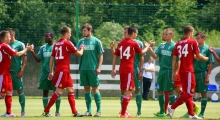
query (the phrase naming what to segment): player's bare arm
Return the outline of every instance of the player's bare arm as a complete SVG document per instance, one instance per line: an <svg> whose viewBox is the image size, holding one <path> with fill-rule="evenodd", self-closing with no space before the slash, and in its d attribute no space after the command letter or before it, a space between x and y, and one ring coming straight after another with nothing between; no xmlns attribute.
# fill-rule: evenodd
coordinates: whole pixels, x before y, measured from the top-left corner
<svg viewBox="0 0 220 120"><path fill-rule="evenodd" d="M34 48L33 50L32 48L31 53L35 60L39 63L41 62L41 58L40 60L34 51Z"/></svg>
<svg viewBox="0 0 220 120"><path fill-rule="evenodd" d="M178 72L176 68L177 64L177 56L173 56L172 61L172 80L175 81L177 76Z"/></svg>
<svg viewBox="0 0 220 120"><path fill-rule="evenodd" d="M212 63L210 63L208 67L207 73L204 83L207 84L209 83L211 71L212 69Z"/></svg>
<svg viewBox="0 0 220 120"><path fill-rule="evenodd" d="M142 80L143 74L143 68L144 60L144 56L142 55L140 55L140 63L139 68L140 72L138 74L138 80Z"/></svg>
<svg viewBox="0 0 220 120"><path fill-rule="evenodd" d="M215 59L219 62L220 62L220 59L216 52L217 51L215 51L213 46L209 47L209 49L213 55Z"/></svg>
<svg viewBox="0 0 220 120"><path fill-rule="evenodd" d="M113 57L112 64L112 69L111 74L112 78L115 78L116 74L115 65L116 67L116 60L118 56L114 55Z"/></svg>
<svg viewBox="0 0 220 120"><path fill-rule="evenodd" d="M22 66L20 71L18 72L17 77L20 78L24 75L23 74L27 61L27 57L28 56L24 55L22 57Z"/></svg>
<svg viewBox="0 0 220 120"><path fill-rule="evenodd" d="M154 52L152 48L150 46L149 51L152 58L157 59L158 57Z"/></svg>
<svg viewBox="0 0 220 120"><path fill-rule="evenodd" d="M115 42L110 42L110 46L113 56L115 51L114 48Z"/></svg>
<svg viewBox="0 0 220 120"><path fill-rule="evenodd" d="M140 54L142 55L146 53L148 50L150 46L151 45L146 42L144 42L145 47Z"/></svg>
<svg viewBox="0 0 220 120"><path fill-rule="evenodd" d="M84 52L85 47L82 43L80 46L80 50L78 50L75 54L78 56L82 56L83 54L83 50Z"/></svg>
<svg viewBox="0 0 220 120"><path fill-rule="evenodd" d="M17 52L16 52L15 56L19 56L18 57L22 55L28 51L31 51L29 50L33 49L34 45L33 47L33 43L31 46L29 43L27 43L26 48L24 50Z"/></svg>
<svg viewBox="0 0 220 120"><path fill-rule="evenodd" d="M200 53L198 54L196 54L196 58L199 60L202 60L207 62L209 59L209 58L204 56Z"/></svg>
<svg viewBox="0 0 220 120"><path fill-rule="evenodd" d="M48 76L48 80L52 80L54 75L54 57L52 56L51 55L49 64L50 68L50 72Z"/></svg>
<svg viewBox="0 0 220 120"><path fill-rule="evenodd" d="M103 54L99 54L99 57L98 66L96 70L96 75L99 75L101 71L101 67L103 60Z"/></svg>

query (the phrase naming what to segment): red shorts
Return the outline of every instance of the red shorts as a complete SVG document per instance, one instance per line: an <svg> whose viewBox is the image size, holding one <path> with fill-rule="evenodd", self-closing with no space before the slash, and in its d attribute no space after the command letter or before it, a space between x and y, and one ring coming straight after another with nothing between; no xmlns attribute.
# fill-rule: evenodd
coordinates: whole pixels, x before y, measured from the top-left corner
<svg viewBox="0 0 220 120"><path fill-rule="evenodd" d="M135 88L134 83L134 79L133 75L134 77L133 73L120 73L120 89L124 91L127 90L131 91L131 90Z"/></svg>
<svg viewBox="0 0 220 120"><path fill-rule="evenodd" d="M179 87L181 87L182 86L180 78L180 75L178 73L177 78L174 83L174 88Z"/></svg>
<svg viewBox="0 0 220 120"><path fill-rule="evenodd" d="M0 92L2 93L6 93L8 91L12 91L13 90L12 87L12 80L10 75L6 75L2 74L0 76Z"/></svg>
<svg viewBox="0 0 220 120"><path fill-rule="evenodd" d="M195 90L196 84L195 77L194 73L190 72L185 72L187 73L180 73L180 76L182 85L182 89L183 91L192 95L193 95Z"/></svg>
<svg viewBox="0 0 220 120"><path fill-rule="evenodd" d="M59 88L63 89L67 87L73 87L73 84L72 79L69 72L56 72L54 76L53 83L51 84L57 88Z"/></svg>

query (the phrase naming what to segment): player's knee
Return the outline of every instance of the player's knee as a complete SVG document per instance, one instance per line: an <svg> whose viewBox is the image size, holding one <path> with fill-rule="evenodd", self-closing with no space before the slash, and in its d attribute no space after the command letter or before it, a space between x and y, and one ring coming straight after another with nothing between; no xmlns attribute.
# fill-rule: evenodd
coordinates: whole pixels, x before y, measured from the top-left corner
<svg viewBox="0 0 220 120"><path fill-rule="evenodd" d="M23 92L23 90L17 90L18 95L19 94L22 94Z"/></svg>
<svg viewBox="0 0 220 120"><path fill-rule="evenodd" d="M84 91L86 92L90 92L91 89L90 86L84 86Z"/></svg>
<svg viewBox="0 0 220 120"><path fill-rule="evenodd" d="M93 94L94 93L99 92L99 91L98 87L92 87Z"/></svg>
<svg viewBox="0 0 220 120"><path fill-rule="evenodd" d="M68 92L69 93L70 93L74 92L74 88L72 87L68 87L66 88Z"/></svg>

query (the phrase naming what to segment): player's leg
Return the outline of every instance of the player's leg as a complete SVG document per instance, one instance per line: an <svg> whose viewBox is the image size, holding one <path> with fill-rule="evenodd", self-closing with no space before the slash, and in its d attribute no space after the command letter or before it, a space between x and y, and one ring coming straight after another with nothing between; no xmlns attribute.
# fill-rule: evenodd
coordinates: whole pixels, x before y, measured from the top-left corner
<svg viewBox="0 0 220 120"><path fill-rule="evenodd" d="M60 112L59 109L60 111L60 106L61 100L60 95L56 101L55 106L56 107L55 116L61 116ZM54 93L56 89L54 86L53 90L54 88Z"/></svg>
<svg viewBox="0 0 220 120"><path fill-rule="evenodd" d="M87 109L86 114L85 112L84 116L92 116L92 110L91 106L92 100L91 88L88 80L87 74L87 70L81 70L80 73L80 86L84 86L85 98L86 105Z"/></svg>
<svg viewBox="0 0 220 120"><path fill-rule="evenodd" d="M145 77L144 76L142 82L143 80L142 85L143 90L142 95L143 100L147 100L147 78Z"/></svg>
<svg viewBox="0 0 220 120"><path fill-rule="evenodd" d="M99 84L99 80L98 76L94 73L94 70L92 70L88 71L88 75L87 73L89 80L90 86L92 86L92 91L94 94L94 98L96 105L97 108L96 113L94 116L95 117L100 117L101 115L101 96L100 92L98 88Z"/></svg>
<svg viewBox="0 0 220 120"><path fill-rule="evenodd" d="M43 95L42 100L44 109L45 109L48 103L48 100L49 90L43 90Z"/></svg>
<svg viewBox="0 0 220 120"><path fill-rule="evenodd" d="M136 103L137 107L137 113L136 117L139 117L141 115L141 111L142 99L140 92L140 88L141 90L140 85L140 79L139 81L138 76L139 72L138 74L139 69L138 71L139 68L138 67L134 67L134 76L135 90Z"/></svg>

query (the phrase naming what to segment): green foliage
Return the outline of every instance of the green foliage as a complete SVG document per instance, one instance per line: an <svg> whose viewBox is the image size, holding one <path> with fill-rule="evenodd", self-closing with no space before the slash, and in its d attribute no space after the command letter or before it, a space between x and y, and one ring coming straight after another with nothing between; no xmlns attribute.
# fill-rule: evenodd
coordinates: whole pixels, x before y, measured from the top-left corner
<svg viewBox="0 0 220 120"><path fill-rule="evenodd" d="M104 48L110 48L109 45L110 42L113 41L121 41L119 40L123 39L123 28L120 24L113 22L105 22L101 24L95 31L94 35L103 42L102 43L102 44Z"/></svg>

